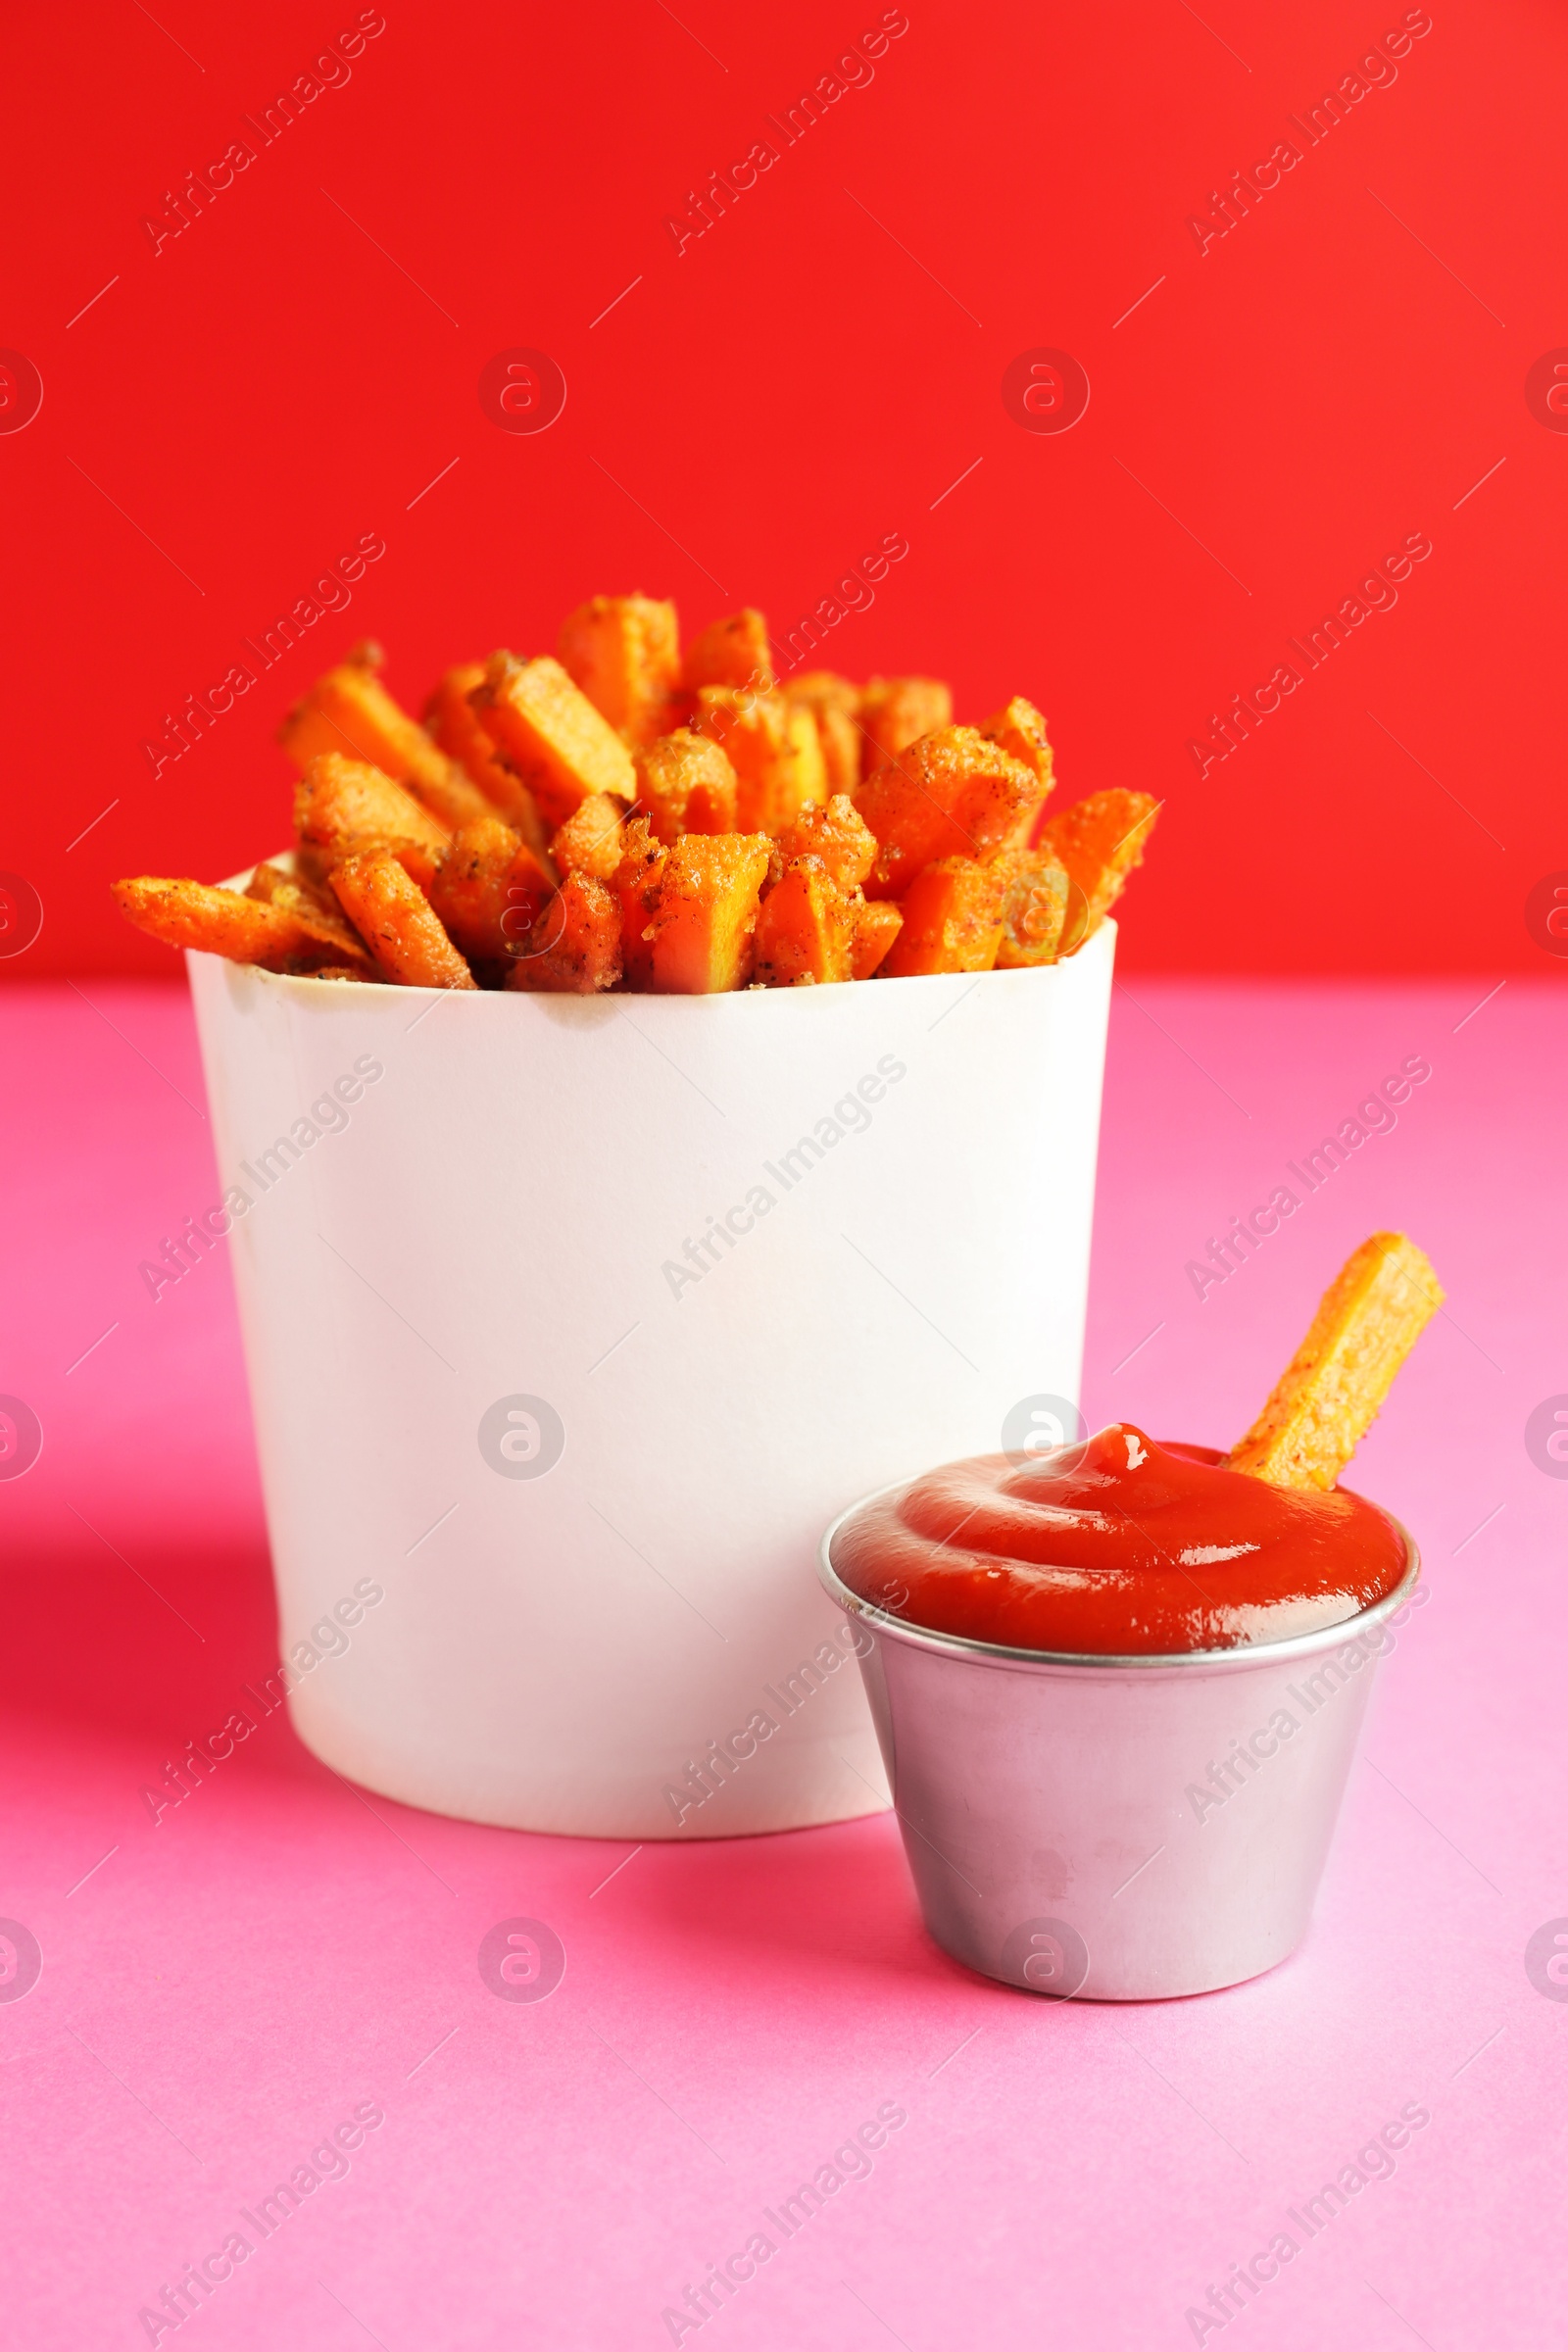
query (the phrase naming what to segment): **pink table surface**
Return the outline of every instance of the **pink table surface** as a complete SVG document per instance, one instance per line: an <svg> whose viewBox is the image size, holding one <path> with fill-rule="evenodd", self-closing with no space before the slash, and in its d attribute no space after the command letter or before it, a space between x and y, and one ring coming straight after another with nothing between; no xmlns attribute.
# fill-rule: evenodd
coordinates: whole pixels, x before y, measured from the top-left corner
<svg viewBox="0 0 1568 2352"><path fill-rule="evenodd" d="M182 992L101 984L9 997L0 1041L7 1127L0 1388L30 1402L46 1433L34 1470L0 1487L7 1692L0 1910L37 1937L44 1969L25 1999L0 2000L9 2343L24 2350L198 2340L210 2350L667 2345L666 2309L760 2230L777 2250L683 2340L741 2347L1173 2346L1242 2330L1254 2348L1533 2346L1559 2340L1565 2004L1526 1977L1526 1943L1568 1907L1562 1544L1568 1489L1526 1452L1527 1416L1568 1384L1561 996L1480 980L1415 988L1153 985L1117 992L1084 1399L1088 1413L1222 1445L1243 1427L1345 1251L1378 1225L1406 1226L1434 1254L1450 1294L1357 1463L1356 1480L1406 1519L1424 1547L1431 1594L1387 1665L1309 1941L1291 1963L1236 1991L1122 2008L1038 2002L965 1974L924 1938L891 1818L749 1841L631 1849L478 1829L362 1796L316 1762L274 1714L192 1800L155 1826L140 1792L276 1658L267 1550L227 1268L214 1260L154 1306L136 1267L213 1190L194 1035ZM1185 1265L1409 1054L1433 1076L1240 1272L1199 1301ZM568 1955L560 1989L536 2005L497 2000L475 1967L484 1932L518 1913L550 1922ZM243 2218L365 2102L385 2119L269 2236ZM906 2119L793 2236L765 2218L889 2106ZM1409 2107L1430 2119L1313 2234L1291 2216ZM253 2250L176 2330L137 2316L237 2230ZM1297 2248L1242 2315L1200 2328L1188 2311L1283 2230Z"/></svg>

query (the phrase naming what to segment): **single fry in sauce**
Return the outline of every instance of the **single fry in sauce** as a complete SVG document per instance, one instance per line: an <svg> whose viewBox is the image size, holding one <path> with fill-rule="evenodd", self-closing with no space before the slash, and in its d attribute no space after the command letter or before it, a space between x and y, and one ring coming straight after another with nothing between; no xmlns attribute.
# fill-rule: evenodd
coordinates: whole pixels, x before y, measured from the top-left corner
<svg viewBox="0 0 1568 2352"><path fill-rule="evenodd" d="M1229 1456L1229 1467L1279 1487L1330 1490L1378 1413L1406 1355L1446 1296L1426 1254L1403 1234L1380 1231L1358 1247L1325 1294L1307 1333L1252 1426Z"/></svg>

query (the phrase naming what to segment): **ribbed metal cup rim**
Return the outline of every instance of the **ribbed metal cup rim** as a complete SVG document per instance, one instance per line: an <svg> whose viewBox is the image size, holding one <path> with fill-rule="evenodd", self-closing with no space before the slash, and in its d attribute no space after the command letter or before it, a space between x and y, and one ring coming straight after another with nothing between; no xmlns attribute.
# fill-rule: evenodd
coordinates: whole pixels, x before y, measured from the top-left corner
<svg viewBox="0 0 1568 2352"><path fill-rule="evenodd" d="M862 1496L836 1517L824 1533L818 1550L818 1577L832 1599L848 1613L858 1616L886 1637L934 1653L965 1658L976 1664L1015 1671L1067 1670L1190 1672L1201 1669L1227 1671L1289 1661L1344 1646L1384 1622L1408 1599L1420 1578L1420 1555L1408 1530L1388 1512L1404 1544L1408 1565L1398 1585L1379 1600L1336 1623L1279 1641L1257 1642L1221 1648L1155 1653L1104 1653L1055 1652L992 1643L914 1625L863 1599L842 1582L832 1564L832 1544L843 1528L859 1512L912 1483L903 1478Z"/></svg>

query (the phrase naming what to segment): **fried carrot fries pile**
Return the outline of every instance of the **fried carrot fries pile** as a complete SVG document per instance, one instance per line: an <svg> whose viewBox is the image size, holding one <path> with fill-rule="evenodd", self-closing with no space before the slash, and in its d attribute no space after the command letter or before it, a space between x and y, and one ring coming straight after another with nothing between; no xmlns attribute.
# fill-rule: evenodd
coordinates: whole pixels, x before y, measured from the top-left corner
<svg viewBox="0 0 1568 2352"><path fill-rule="evenodd" d="M318 980L590 994L615 989L692 994L1050 964L1075 952L1102 921L1143 855L1158 805L1143 792L1102 790L1048 817L1054 760L1041 712L1019 696L979 726L954 725L950 688L930 677L874 678L862 687L826 670L777 679L763 616L751 609L710 625L682 651L674 606L639 595L594 597L565 619L555 656L501 653L448 670L416 721L385 689L380 649L365 643L317 682L285 721L278 740L297 766L292 859L259 866L242 892L144 875L112 886L125 918L163 942Z"/></svg>

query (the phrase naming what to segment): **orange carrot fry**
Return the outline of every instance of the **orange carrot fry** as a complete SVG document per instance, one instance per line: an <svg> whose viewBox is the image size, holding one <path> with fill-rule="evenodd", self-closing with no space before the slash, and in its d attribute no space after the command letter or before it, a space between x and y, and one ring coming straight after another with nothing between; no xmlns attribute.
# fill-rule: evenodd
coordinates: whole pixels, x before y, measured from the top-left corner
<svg viewBox="0 0 1568 2352"><path fill-rule="evenodd" d="M281 908L299 921L301 928L339 963L354 968L363 978L371 972L371 958L358 935L344 917L337 904L316 885L270 862L257 866L244 893L247 898Z"/></svg>
<svg viewBox="0 0 1568 2352"><path fill-rule="evenodd" d="M860 689L848 679L830 671L804 672L784 682L782 689L789 703L810 709L817 727L830 794L853 794L861 777L862 739L859 723Z"/></svg>
<svg viewBox="0 0 1568 2352"><path fill-rule="evenodd" d="M1050 852L1008 849L995 855L989 862L1004 882L1003 937L997 957L997 968L1016 968L1054 963L1061 951L1072 887L1067 874ZM1068 948L1079 943L1069 939Z"/></svg>
<svg viewBox="0 0 1568 2352"><path fill-rule="evenodd" d="M632 744L645 744L661 731L669 701L679 682L678 623L673 603L652 600L638 593L628 596L593 596L563 623L557 649L560 662L609 724Z"/></svg>
<svg viewBox="0 0 1568 2352"><path fill-rule="evenodd" d="M718 742L683 727L654 740L635 755L637 805L645 811L656 837L667 845L688 831L714 835L736 829L737 788L735 769Z"/></svg>
<svg viewBox="0 0 1568 2352"><path fill-rule="evenodd" d="M761 902L756 924L754 979L771 987L845 982L853 978L854 907L850 895L834 880L818 857L793 858L779 881Z"/></svg>
<svg viewBox="0 0 1568 2352"><path fill-rule="evenodd" d="M590 995L613 988L621 973L621 916L616 895L606 883L581 870L567 871L560 890L539 914L524 950L512 966L505 984L509 991Z"/></svg>
<svg viewBox="0 0 1568 2352"><path fill-rule="evenodd" d="M868 979L881 968L904 924L903 908L891 901L866 901L861 893L856 892L853 915L852 946L852 976L856 981Z"/></svg>
<svg viewBox="0 0 1568 2352"><path fill-rule="evenodd" d="M1087 906L1083 937L1095 931L1119 896L1132 870L1140 864L1160 805L1150 794L1117 788L1092 794L1045 820L1038 847L1053 854L1082 894Z"/></svg>
<svg viewBox="0 0 1568 2352"><path fill-rule="evenodd" d="M529 786L546 826L558 828L591 793L612 793L629 803L636 789L632 760L624 744L557 660L546 655L526 662L501 651L491 658L484 679L470 699L477 715L501 753Z"/></svg>
<svg viewBox="0 0 1568 2352"><path fill-rule="evenodd" d="M660 885L667 854L645 816L635 814L624 823L621 836L622 859L611 884L620 911L622 963L626 990L644 993L653 987L652 924L658 908Z"/></svg>
<svg viewBox="0 0 1568 2352"><path fill-rule="evenodd" d="M862 735L861 773L867 778L919 738L952 725L952 689L942 680L913 676L870 679L862 691L858 716Z"/></svg>
<svg viewBox="0 0 1568 2352"><path fill-rule="evenodd" d="M555 887L554 879L519 836L493 814L458 829L427 889L430 903L451 939L467 957L486 963L509 958L518 951Z"/></svg>
<svg viewBox="0 0 1568 2352"><path fill-rule="evenodd" d="M1026 847L1054 785L1054 756L1042 713L1024 698L1018 695L980 726L979 732L1033 771L1039 787L1037 798L1021 811L1012 833L1012 846Z"/></svg>
<svg viewBox="0 0 1568 2352"><path fill-rule="evenodd" d="M583 801L551 840L551 858L563 877L568 871L583 871L601 880L610 880L618 868L622 854L620 830L626 811L623 802L607 795L592 795Z"/></svg>
<svg viewBox="0 0 1568 2352"><path fill-rule="evenodd" d="M301 972L343 959L338 950L322 944L316 924L308 926L289 908L183 878L142 877L121 880L110 887L121 912L133 926L172 947L206 952L276 972Z"/></svg>
<svg viewBox="0 0 1568 2352"><path fill-rule="evenodd" d="M1229 1467L1280 1487L1312 1490L1331 1489L1381 1407L1404 1358L1445 1296L1429 1258L1403 1234L1379 1231L1351 1254L1321 1300L1310 1329L1252 1426L1229 1456Z"/></svg>
<svg viewBox="0 0 1568 2352"><path fill-rule="evenodd" d="M700 690L691 731L721 744L737 775L736 824L743 832L779 830L794 821L803 808L827 799L827 782L820 743L810 712L802 706L791 707L781 695L709 686Z"/></svg>
<svg viewBox="0 0 1568 2352"><path fill-rule="evenodd" d="M657 887L657 902L650 925L654 989L661 993L705 994L738 989L749 980L760 887L768 868L769 842L764 834L711 836L686 834L665 853Z"/></svg>
<svg viewBox="0 0 1568 2352"><path fill-rule="evenodd" d="M826 764L821 738L811 713L803 708L786 705L785 735L792 757L792 775L774 814L774 826L789 822L808 808L825 803L829 796Z"/></svg>
<svg viewBox="0 0 1568 2352"><path fill-rule="evenodd" d="M757 693L768 692L775 683L766 625L761 613L749 608L730 617L712 623L689 645L682 665L681 682L690 693L705 687L727 687Z"/></svg>
<svg viewBox="0 0 1568 2352"><path fill-rule="evenodd" d="M331 752L312 758L295 788L295 829L301 858L310 879L322 879L336 860L370 847L386 847L405 858L416 882L425 888L450 838L449 830L401 786L376 768Z"/></svg>
<svg viewBox="0 0 1568 2352"><path fill-rule="evenodd" d="M883 976L987 971L994 965L1003 934L1004 878L991 866L965 858L949 858L925 867L910 886L902 903L904 924L880 967Z"/></svg>
<svg viewBox="0 0 1568 2352"><path fill-rule="evenodd" d="M516 771L502 759L468 699L485 681L485 663L468 662L446 671L427 703L423 720L437 743L476 785L488 803L543 861L547 855L547 835L530 791Z"/></svg>
<svg viewBox="0 0 1568 2352"><path fill-rule="evenodd" d="M864 886L869 897L900 898L923 867L936 860L956 857L982 858L1010 839L1024 809L1038 805L1039 782L1032 770L970 727L954 726L923 736L859 786L855 806L878 843L877 858Z"/></svg>
<svg viewBox="0 0 1568 2352"><path fill-rule="evenodd" d="M828 802L805 807L797 819L780 834L778 846L786 859L807 857L819 858L833 880L846 890L854 890L864 884L875 860L878 845L849 796L837 792Z"/></svg>
<svg viewBox="0 0 1568 2352"><path fill-rule="evenodd" d="M419 725L399 707L380 682L381 649L368 642L354 649L348 660L320 677L287 717L277 739L301 767L318 754L333 753L364 760L403 785L449 828L486 810L488 804L480 791Z"/></svg>
<svg viewBox="0 0 1568 2352"><path fill-rule="evenodd" d="M406 986L471 990L476 986L466 961L448 937L426 896L390 850L370 848L332 867L331 886L351 920L367 942L383 976Z"/></svg>

